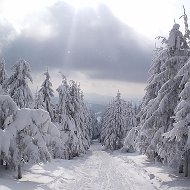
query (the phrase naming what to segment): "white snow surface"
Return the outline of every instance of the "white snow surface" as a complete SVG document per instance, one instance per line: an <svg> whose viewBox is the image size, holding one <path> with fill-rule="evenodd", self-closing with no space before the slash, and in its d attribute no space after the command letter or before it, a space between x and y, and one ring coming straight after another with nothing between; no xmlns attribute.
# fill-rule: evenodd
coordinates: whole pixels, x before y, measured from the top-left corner
<svg viewBox="0 0 190 190"><path fill-rule="evenodd" d="M159 190L157 189L166 190L166 189L173 190L185 190L190 189L190 182L189 178L185 178L176 174L165 166L149 162L144 155L139 155L136 153L122 153L121 151L109 152L105 151L101 145L96 141L94 141L90 149L86 154L72 160L66 160L56 159L49 163L30 166L31 165L25 166L22 180L16 180L16 173L14 177L10 171L0 170L0 190Z"/></svg>

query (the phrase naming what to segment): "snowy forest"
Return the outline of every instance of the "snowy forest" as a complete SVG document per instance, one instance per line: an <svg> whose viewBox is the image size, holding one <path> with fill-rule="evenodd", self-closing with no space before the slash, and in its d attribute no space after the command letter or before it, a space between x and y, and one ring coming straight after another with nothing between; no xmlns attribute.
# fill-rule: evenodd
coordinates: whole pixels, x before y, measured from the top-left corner
<svg viewBox="0 0 190 190"><path fill-rule="evenodd" d="M22 177L21 169L23 164L26 162L37 163L50 161L50 159L55 158L71 159L74 157L86 152L90 145L92 137L92 125L96 122L92 112L89 112L84 104L83 97L79 84L70 80L68 84L66 77L62 74L62 81L57 90L59 97L57 104L52 104L52 98L54 94L50 80L50 76L48 70L44 73L45 79L40 88L36 93L34 99L28 85L28 81L32 81L31 72L29 63L21 59L12 67L13 74L9 77L7 75L5 69L5 62L2 58L1 65L1 94L0 98L1 132L1 164L6 166L6 168L12 169L14 168L18 170L18 178Z"/></svg>
<svg viewBox="0 0 190 190"><path fill-rule="evenodd" d="M182 16L186 30L181 32L179 24L175 23L169 32L168 38L160 36L156 39L161 41L161 46L154 49L154 56L149 71L149 77L143 98L140 105L136 104L132 101L127 101L122 98L122 92L116 90L116 96L111 100L102 114L100 121L98 121L96 114L87 107L85 99L79 83L75 81L67 79L66 75L59 73L61 80L60 84L56 90L58 95L57 102L54 101L55 94L51 80L51 74L48 69L44 73L44 80L39 89L33 94L30 88L30 84L33 80L29 63L23 59L18 60L12 67L10 76L6 72L6 61L2 58L0 64L0 163L1 165L0 170L7 170L11 172L17 172L17 178L22 179L22 171L25 165L45 164L50 162L55 159L72 160L72 163L77 162L77 159L88 153L90 147L94 140L102 145L105 151L111 152L110 154L119 150L122 155L136 153L146 155L147 158L155 163L160 163L173 169L178 173L182 173L183 178L190 175L190 69L190 31L188 27L188 19L184 8L184 14Z"/></svg>
<svg viewBox="0 0 190 190"><path fill-rule="evenodd" d="M58 101L55 105L52 101L54 94L48 70L44 73L45 78L40 89L36 92L34 98L27 82L32 82L30 64L22 59L18 60L12 68L13 74L8 77L5 68L5 60L2 58L0 65L0 86L0 90L1 140L1 163L7 169L16 169L18 172L18 178L22 178L22 167L24 163L37 163L50 161L52 158L71 159L78 156L82 153L84 154L88 150L93 139L100 138L103 145L112 150L120 149L123 145L122 142L129 130L136 126L136 117L137 107L133 106L131 102L127 102L122 99L119 91L116 97L107 108L100 124L98 122L94 112L88 109L84 101L83 94L78 83L72 80L68 82L66 77L61 72L62 81L57 90L59 96Z"/></svg>

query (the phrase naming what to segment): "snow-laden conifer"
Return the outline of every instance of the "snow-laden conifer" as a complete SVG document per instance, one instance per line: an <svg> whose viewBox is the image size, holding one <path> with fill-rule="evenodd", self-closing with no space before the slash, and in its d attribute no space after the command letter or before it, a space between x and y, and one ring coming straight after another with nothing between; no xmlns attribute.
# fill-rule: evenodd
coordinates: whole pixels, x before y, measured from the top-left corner
<svg viewBox="0 0 190 190"><path fill-rule="evenodd" d="M168 160L164 155L164 147L162 141L163 139L162 134L172 129L174 121L172 117L174 115L174 111L178 103L179 99L179 95L182 89L180 86L181 79L175 77L177 73L184 65L188 58L188 53L187 49L184 49L185 39L179 30L179 25L174 24L173 28L170 33L169 37L167 41L167 45L159 54L156 59L153 63L153 72L150 78L148 86L147 91L144 98L143 103L142 109L140 113L141 123L140 121L141 129L138 136L138 147L142 153L146 153L152 160L156 157L164 162Z"/></svg>
<svg viewBox="0 0 190 190"><path fill-rule="evenodd" d="M79 86L76 82L72 81L68 84L67 80L65 76L62 76L63 78L62 84L59 86L57 90L59 95L59 99L57 107L57 114L56 119L61 135L62 144L61 151L55 156L62 158L71 159L76 156L77 156L81 153L85 153L88 148L89 148L91 141L90 135L91 133L89 126L89 116L81 94Z"/></svg>
<svg viewBox="0 0 190 190"><path fill-rule="evenodd" d="M187 176L188 176L190 151L190 134L189 130L190 112L190 101L189 97L190 87L190 60L188 60L185 65L181 68L177 74L176 79L180 80L180 83L179 88L182 89L179 95L180 100L175 110L174 109L175 116L171 117L176 120L175 121L171 130L163 134L163 141L164 151L162 151L162 157L166 157L167 163L171 166L178 169L180 173L184 172L186 177ZM188 45L190 38L190 31L188 27L188 18L185 11L185 7L183 5L184 13L180 18L184 18L185 29L185 33L184 37L185 39L183 49L189 52L189 48Z"/></svg>
<svg viewBox="0 0 190 190"><path fill-rule="evenodd" d="M137 137L139 133L140 129L140 126L136 126L134 127L128 132L124 141L123 153L124 152L129 152L131 153L136 151Z"/></svg>
<svg viewBox="0 0 190 190"><path fill-rule="evenodd" d="M180 101L177 106L175 110L175 115L174 119L175 119L174 127L169 131L164 134L164 145L165 151L163 151L163 156L167 157L167 163L171 166L180 170L183 171L183 168L185 168L185 174L187 177L188 173L188 157L190 157L190 124L189 126L190 120L190 96L189 98L190 90L190 60L188 60L188 62L181 68L176 77L182 79L180 84L180 88L184 88L183 89L179 95Z"/></svg>
<svg viewBox="0 0 190 190"><path fill-rule="evenodd" d="M83 95L80 89L80 85L73 81L70 81L70 89L71 103L73 106L73 112L71 112L72 118L74 119L78 133L77 134L80 144L80 148L83 153L89 148L91 143L92 137L92 129L89 111L88 110L85 104L83 99Z"/></svg>
<svg viewBox="0 0 190 190"><path fill-rule="evenodd" d="M92 130L92 139L94 140L99 138L100 136L100 126L97 119L96 115L91 109L90 111L90 115Z"/></svg>
<svg viewBox="0 0 190 190"><path fill-rule="evenodd" d="M125 102L122 98L121 100L121 96L120 92L118 92L116 97L108 106L103 116L101 126L102 124L101 139L101 143L108 149L114 150L119 149L123 146L123 140L126 135L126 134L131 128L130 118L128 118L128 110L127 112L128 107L126 101Z"/></svg>
<svg viewBox="0 0 190 190"><path fill-rule="evenodd" d="M59 131L51 121L48 112L39 109L39 110L25 108L19 109L10 97L6 95L1 95L0 100L1 116L0 114L2 128L0 130L0 145L1 159L3 159L9 167L18 169L18 178L22 178L21 170L23 162L27 162L36 163L45 162L51 158L51 152L52 148L54 149L59 146Z"/></svg>
<svg viewBox="0 0 190 190"><path fill-rule="evenodd" d="M6 164L7 167L8 165L8 159L10 143L10 137L6 135L5 131L10 124L12 123L17 111L17 107L15 101L14 103L10 96L6 95L0 94L0 153L1 165Z"/></svg>
<svg viewBox="0 0 190 190"><path fill-rule="evenodd" d="M44 105L43 100L42 93L38 91L36 91L34 101L34 108L37 109L44 109Z"/></svg>
<svg viewBox="0 0 190 190"><path fill-rule="evenodd" d="M126 117L126 121L128 128L127 127L126 138L125 136L123 151L128 152L133 152L135 151L136 141L139 129L138 124L138 118L137 114L139 113L138 107L135 105L133 106L132 102L127 102Z"/></svg>
<svg viewBox="0 0 190 190"><path fill-rule="evenodd" d="M75 123L74 116L74 110L76 109L73 104L72 99L70 92L70 87L65 76L63 75L62 74L63 81L62 79L62 83L57 89L59 96L57 116L58 125L61 135L62 146L61 147L61 151L57 153L56 157L71 159L75 156L79 155L80 151L79 146L80 148L80 145L79 140L77 136L80 135Z"/></svg>
<svg viewBox="0 0 190 190"><path fill-rule="evenodd" d="M50 81L50 76L48 70L44 73L44 74L46 78L45 79L43 83L42 84L37 96L38 96L37 99L37 103L36 101L37 105L35 106L40 107L42 107L42 105L44 109L49 112L51 119L53 119L53 108L51 100L54 96L52 87L52 83ZM42 102L39 101L43 100L42 101Z"/></svg>
<svg viewBox="0 0 190 190"><path fill-rule="evenodd" d="M4 83L4 87L8 88L10 96L11 96L19 108L30 107L31 107L33 100L32 94L27 82L28 78L32 83L32 78L30 74L31 72L30 66L29 63L22 59L16 62L16 63L12 68L13 73Z"/></svg>
<svg viewBox="0 0 190 190"><path fill-rule="evenodd" d="M0 64L0 85L4 85L3 84L7 78L7 75L5 67L5 61L2 57Z"/></svg>

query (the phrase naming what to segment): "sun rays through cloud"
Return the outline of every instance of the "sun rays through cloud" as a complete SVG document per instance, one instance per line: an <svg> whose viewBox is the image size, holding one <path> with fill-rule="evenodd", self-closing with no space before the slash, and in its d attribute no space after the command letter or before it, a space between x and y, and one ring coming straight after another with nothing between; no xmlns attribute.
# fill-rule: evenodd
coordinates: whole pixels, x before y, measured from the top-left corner
<svg viewBox="0 0 190 190"><path fill-rule="evenodd" d="M18 58L22 57L30 62L33 72L40 75L46 67L50 67L50 71L60 71L74 78L84 84L84 91L102 94L103 91L91 85L100 83L104 85L107 92L111 92L117 84L125 89L123 94L133 94L142 96L144 86L148 77L148 69L150 65L152 57L152 51L154 47L154 38L159 35L167 37L168 33L173 23L173 19L177 17L176 22L180 22L182 29L183 23L178 18L182 13L181 4L188 4L188 0L181 0L180 2L176 0L145 0L142 2L138 0L116 0L35 0L31 1L19 0L13 2L12 0L2 0L0 3L0 31L2 35L0 37L0 55L6 59L8 69ZM135 93L129 93L129 85L133 92L130 84L135 84L140 88L135 88ZM60 79L53 77L58 81ZM55 85L59 83L56 80Z"/></svg>

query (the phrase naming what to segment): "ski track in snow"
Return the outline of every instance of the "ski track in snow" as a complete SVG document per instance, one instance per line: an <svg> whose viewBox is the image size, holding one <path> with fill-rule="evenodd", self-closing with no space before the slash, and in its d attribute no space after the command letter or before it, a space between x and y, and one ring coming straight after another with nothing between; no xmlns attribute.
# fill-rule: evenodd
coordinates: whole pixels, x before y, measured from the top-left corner
<svg viewBox="0 0 190 190"><path fill-rule="evenodd" d="M50 189L59 190L140 190L138 189L145 190L153 190L158 189L151 183L150 179L148 180L141 174L135 166L130 164L113 154L102 150L101 144L96 143L90 147L91 154L85 161L80 163L81 164L75 165L72 169L72 178L64 177L64 173L61 174L48 184L45 184L37 188L37 190L41 190L45 189L50 190Z"/></svg>
<svg viewBox="0 0 190 190"><path fill-rule="evenodd" d="M114 152L104 151L102 146L96 141L94 141L89 151L85 154L71 160L56 159L49 163L45 164L26 165L23 169L23 178L19 180L16 179L16 172L14 173L8 170L0 170L0 190L190 190L190 183L189 178L184 178L183 175L178 175L166 167L160 164L151 163L144 155L139 155L136 153L131 153L129 154L123 153L119 150Z"/></svg>

